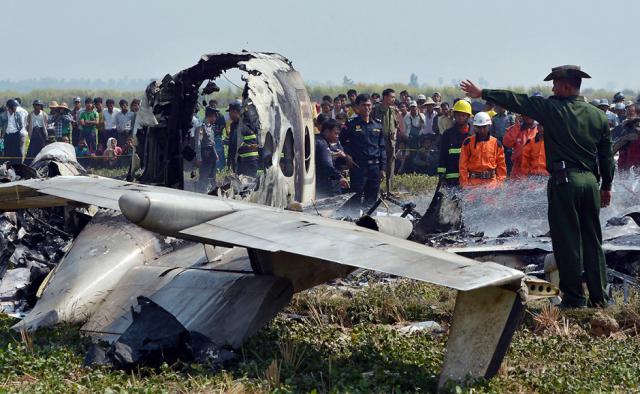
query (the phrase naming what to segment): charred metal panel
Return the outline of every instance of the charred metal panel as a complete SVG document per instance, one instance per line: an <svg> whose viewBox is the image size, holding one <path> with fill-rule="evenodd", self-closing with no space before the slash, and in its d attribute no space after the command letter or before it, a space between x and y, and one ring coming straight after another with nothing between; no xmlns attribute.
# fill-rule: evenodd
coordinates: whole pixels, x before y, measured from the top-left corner
<svg viewBox="0 0 640 394"><path fill-rule="evenodd" d="M184 269L167 267L148 266L133 268L111 293L101 307L83 327L83 331L90 333L110 342L126 331L133 321L131 310L136 304L136 298L142 295L150 299L173 315L187 330L205 335L218 345L230 345L237 348L251 335L255 333L276 315L291 300L292 290L290 283L286 279L265 275L258 275L198 269Z"/></svg>

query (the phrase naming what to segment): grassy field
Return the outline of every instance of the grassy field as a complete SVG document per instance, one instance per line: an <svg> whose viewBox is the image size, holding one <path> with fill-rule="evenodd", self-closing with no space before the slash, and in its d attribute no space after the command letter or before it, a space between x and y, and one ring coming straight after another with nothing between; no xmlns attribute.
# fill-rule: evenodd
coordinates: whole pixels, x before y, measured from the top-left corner
<svg viewBox="0 0 640 394"><path fill-rule="evenodd" d="M298 294L290 306L239 350L238 361L223 371L204 365L177 364L164 366L157 370L140 370L128 373L100 368L83 368L83 359L88 343L73 326L42 330L25 337L10 330L11 318L0 317L0 391L7 392L297 392L431 392L435 390L446 344L446 334L416 333L409 335L399 333L396 328L410 321L436 320L446 330L450 322L456 292L408 280L400 280L390 284L375 284L356 291L324 286ZM621 328L608 339L590 334L590 322L595 310L561 313L537 303L531 306L497 377L489 381L480 381L446 387L449 392L554 392L640 391L640 342L635 334L640 327L640 298L635 293L629 305L610 308L607 313L618 320Z"/></svg>

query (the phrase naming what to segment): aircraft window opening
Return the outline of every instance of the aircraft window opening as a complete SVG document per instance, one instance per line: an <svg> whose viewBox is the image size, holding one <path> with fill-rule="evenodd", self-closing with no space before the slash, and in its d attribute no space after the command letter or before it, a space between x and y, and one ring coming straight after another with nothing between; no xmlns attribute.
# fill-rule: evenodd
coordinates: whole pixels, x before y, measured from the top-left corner
<svg viewBox="0 0 640 394"><path fill-rule="evenodd" d="M273 153L274 147L273 138L271 133L267 133L265 139L263 147L263 165L266 170L271 167L273 163Z"/></svg>
<svg viewBox="0 0 640 394"><path fill-rule="evenodd" d="M280 167L282 172L285 177L292 177L294 173L294 138L293 133L291 128L289 128L286 133L281 153L280 162Z"/></svg>
<svg viewBox="0 0 640 394"><path fill-rule="evenodd" d="M311 160L311 139L308 127L305 126L304 148L305 172L308 173L310 168Z"/></svg>

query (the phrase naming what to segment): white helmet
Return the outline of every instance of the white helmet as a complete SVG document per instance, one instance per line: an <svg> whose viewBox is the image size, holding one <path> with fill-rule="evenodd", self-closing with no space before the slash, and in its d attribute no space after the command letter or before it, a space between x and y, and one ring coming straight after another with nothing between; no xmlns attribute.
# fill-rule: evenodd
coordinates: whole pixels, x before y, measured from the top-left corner
<svg viewBox="0 0 640 394"><path fill-rule="evenodd" d="M474 116L473 121L473 125L476 126L484 126L491 125L492 123L491 118L489 114L485 112L479 112Z"/></svg>

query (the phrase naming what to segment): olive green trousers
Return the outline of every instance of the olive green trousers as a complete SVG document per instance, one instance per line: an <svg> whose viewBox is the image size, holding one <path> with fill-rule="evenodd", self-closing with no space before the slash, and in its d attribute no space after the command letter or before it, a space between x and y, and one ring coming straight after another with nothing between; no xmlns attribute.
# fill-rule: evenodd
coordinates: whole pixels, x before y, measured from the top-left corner
<svg viewBox="0 0 640 394"><path fill-rule="evenodd" d="M569 183L556 184L554 177L550 178L547 189L548 203L548 216L554 253L560 276L560 289L563 293L563 302L568 305L577 307L586 305L586 298L582 287L583 273L589 293L589 303L593 306L606 306L608 299L606 292L606 263L604 253L602 249L602 233L599 219L600 205L600 193L598 184L594 175L589 172L568 172Z"/></svg>

